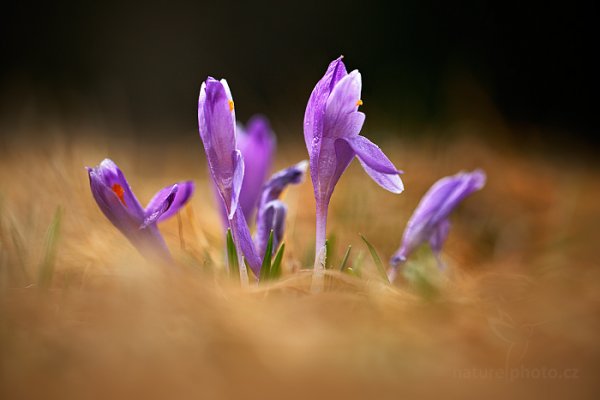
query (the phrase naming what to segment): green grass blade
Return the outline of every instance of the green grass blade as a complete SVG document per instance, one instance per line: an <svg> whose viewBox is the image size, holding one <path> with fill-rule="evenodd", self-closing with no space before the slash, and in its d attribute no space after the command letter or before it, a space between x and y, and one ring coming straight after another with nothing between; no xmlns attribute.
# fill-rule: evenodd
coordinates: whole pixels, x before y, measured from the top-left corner
<svg viewBox="0 0 600 400"><path fill-rule="evenodd" d="M48 287L52 280L54 269L58 242L62 218L62 208L58 206L46 233L45 244L45 250L44 257L39 268L38 283L40 287Z"/></svg>
<svg viewBox="0 0 600 400"><path fill-rule="evenodd" d="M342 261L340 265L340 271L344 272L347 268L347 263L352 247L353 246L349 245L343 257Z"/></svg>
<svg viewBox="0 0 600 400"><path fill-rule="evenodd" d="M236 248L232 236L231 229L228 229L226 238L227 256L229 270L231 277L236 278L234 279L239 279L239 272L238 257Z"/></svg>
<svg viewBox="0 0 600 400"><path fill-rule="evenodd" d="M336 242L336 238L335 234L332 234L326 241L326 249L325 268L327 269L331 269L333 264L335 247Z"/></svg>
<svg viewBox="0 0 600 400"><path fill-rule="evenodd" d="M270 278L271 272L271 262L273 246L273 230L271 230L269 236L269 237L260 271L260 280L266 280Z"/></svg>
<svg viewBox="0 0 600 400"><path fill-rule="evenodd" d="M367 246L369 250L377 269L383 280L389 284L389 280L384 266L374 246L361 234L360 235L360 236Z"/></svg>
<svg viewBox="0 0 600 400"><path fill-rule="evenodd" d="M285 243L282 243L274 259L271 269L271 274L270 274L272 279L276 279L280 278L281 274L281 265L283 256L285 249Z"/></svg>

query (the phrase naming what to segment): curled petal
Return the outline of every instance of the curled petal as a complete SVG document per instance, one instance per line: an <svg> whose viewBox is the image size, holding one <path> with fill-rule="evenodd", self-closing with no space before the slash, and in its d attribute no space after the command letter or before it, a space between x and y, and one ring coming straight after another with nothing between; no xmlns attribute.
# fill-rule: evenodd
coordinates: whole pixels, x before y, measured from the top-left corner
<svg viewBox="0 0 600 400"><path fill-rule="evenodd" d="M244 160L240 151L235 149L232 156L234 166L234 170L232 184L232 193L231 204L229 212L228 219L231 219L236 210L237 210L244 177Z"/></svg>
<svg viewBox="0 0 600 400"><path fill-rule="evenodd" d="M181 208L185 206L193 194L195 187L193 181L182 181L164 188L155 194L148 204L145 210L146 219L151 215L159 213L156 217L156 222L161 222L175 215ZM175 194L171 202L167 201L172 192ZM169 204L167 208L165 208L165 204Z"/></svg>
<svg viewBox="0 0 600 400"><path fill-rule="evenodd" d="M183 181L176 184L178 188L174 199L171 205L166 212L165 212L159 217L158 222L161 222L173 216L181 210L188 202L194 193L195 187L194 183L191 181Z"/></svg>
<svg viewBox="0 0 600 400"><path fill-rule="evenodd" d="M152 200L146 209L143 223L140 227L140 229L144 229L151 224L155 224L164 213L166 213L172 205L178 191L178 187L176 184L167 187L158 192Z"/></svg>
<svg viewBox="0 0 600 400"><path fill-rule="evenodd" d="M263 189L257 215L257 229L255 237L257 242L257 247L260 255L263 256L267 244L270 231L274 229L274 244L273 249L276 249L283 236L284 226L287 209L281 201L277 200L285 188L291 184L298 184L303 181L307 167L307 161L302 161L292 166L275 173L265 185Z"/></svg>
<svg viewBox="0 0 600 400"><path fill-rule="evenodd" d="M264 186L262 190L261 199L259 206L259 210L267 203L272 200L279 198L284 189L290 184L298 184L302 182L304 178L308 164L306 160L304 160L290 167L282 170L274 174Z"/></svg>
<svg viewBox="0 0 600 400"><path fill-rule="evenodd" d="M273 253L276 251L283 238L285 227L285 219L287 212L287 208L284 203L279 200L272 200L266 204L257 220L257 229L255 237L257 250L260 256L264 256L271 230L273 230Z"/></svg>

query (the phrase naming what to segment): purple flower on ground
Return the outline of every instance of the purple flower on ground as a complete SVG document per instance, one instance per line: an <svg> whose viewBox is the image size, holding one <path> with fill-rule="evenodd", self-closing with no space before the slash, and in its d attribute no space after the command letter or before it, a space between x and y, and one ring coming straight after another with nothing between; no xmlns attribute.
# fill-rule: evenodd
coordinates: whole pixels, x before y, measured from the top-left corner
<svg viewBox="0 0 600 400"><path fill-rule="evenodd" d="M230 90L225 80L218 81L210 76L201 86L199 98L198 113L199 132L204 146L210 173L213 183L217 190L227 217L237 249L241 277L245 282L246 278L245 264L242 257L245 256L248 263L253 270L260 269L260 261L252 245L248 228L243 212L238 207L244 172L244 162L242 154L236 147L235 126L235 115L234 104Z"/></svg>
<svg viewBox="0 0 600 400"><path fill-rule="evenodd" d="M218 81L210 77L202 85L200 92L198 114L200 136L204 145L211 176L220 198L227 217L227 223L231 230L238 254L241 278L245 281L247 277L242 256L244 257L256 277L260 276L261 260L262 254L257 252L249 230L246 215L252 215L262 189L265 174L269 166L274 144L267 122L263 119L253 119L248 126L248 133L238 135L239 144L236 139L236 132L234 103L226 80ZM270 222L265 222L272 214L259 211L257 215L257 225L266 226ZM274 230L281 226L281 211L277 219L272 225ZM248 212L244 207L249 207Z"/></svg>
<svg viewBox="0 0 600 400"><path fill-rule="evenodd" d="M166 245L157 227L157 223L165 220L174 215L187 203L194 191L194 184L190 181L179 182L161 189L150 201L144 210L130 188L130 187L122 172L112 160L106 158L95 168L87 168L92 194L102 212L130 241L145 256L157 256L169 260L170 255Z"/></svg>
<svg viewBox="0 0 600 400"><path fill-rule="evenodd" d="M371 178L382 187L394 193L403 192L403 185L399 176L400 172L386 156L378 146L359 134L365 119L365 114L357 110L361 103L361 75L356 69L348 74L341 57L331 62L325 74L315 87L309 99L304 118L304 136L310 159L310 166L316 204L316 250L315 271L323 269L328 204L336 184L352 160L356 156L364 169Z"/></svg>
<svg viewBox="0 0 600 400"><path fill-rule="evenodd" d="M391 282L395 278L397 267L404 262L411 253L418 247L427 242L435 255L439 265L443 265L439 257L450 228L449 215L460 202L472 193L481 189L485 184L487 175L481 170L476 170L472 172L461 172L455 175L440 179L431 187L421 200L407 224L403 234L402 243L399 249L390 260L392 268L389 272Z"/></svg>
<svg viewBox="0 0 600 400"><path fill-rule="evenodd" d="M259 255L265 255L268 239L272 229L274 233L273 238L273 253L275 252L282 240L285 227L285 219L287 212L287 207L279 198L284 189L290 184L299 184L304 178L308 163L305 160L293 166L275 173L263 187L257 215L255 241Z"/></svg>

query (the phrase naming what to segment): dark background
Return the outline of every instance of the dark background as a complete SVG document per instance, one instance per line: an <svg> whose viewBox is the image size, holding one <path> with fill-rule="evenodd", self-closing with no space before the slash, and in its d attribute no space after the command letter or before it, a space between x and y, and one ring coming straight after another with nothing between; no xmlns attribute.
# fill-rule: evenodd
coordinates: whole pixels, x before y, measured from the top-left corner
<svg viewBox="0 0 600 400"><path fill-rule="evenodd" d="M123 122L136 137L151 133L186 134L196 129L196 103L200 84L207 75L227 78L233 91L239 119L244 120L257 111L269 115L277 131L300 135L303 114L308 96L330 60L343 53L349 69L359 68L363 75L365 108L372 123L390 126L391 135L407 127L444 126L455 117L453 105L474 91L483 95L508 125L540 127L552 140L586 145L598 142L596 110L598 63L593 60L598 50L596 31L597 18L595 6L575 2L545 3L468 1L464 2L384 1L340 2L314 1L171 1L157 2L60 0L56 1L21 1L3 5L0 15L0 114L4 120L51 115L65 121L86 119L100 121L106 126ZM517 129L512 134L527 135L532 129ZM411 134L436 131L414 128ZM462 109L479 101L465 102Z"/></svg>

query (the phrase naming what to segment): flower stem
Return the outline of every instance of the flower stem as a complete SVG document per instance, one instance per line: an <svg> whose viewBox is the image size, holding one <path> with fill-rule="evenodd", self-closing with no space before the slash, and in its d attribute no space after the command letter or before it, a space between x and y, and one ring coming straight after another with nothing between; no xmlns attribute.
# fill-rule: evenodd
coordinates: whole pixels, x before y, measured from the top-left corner
<svg viewBox="0 0 600 400"><path fill-rule="evenodd" d="M324 283L324 273L326 257L326 230L328 207L327 205L317 201L316 214L316 228L315 251L315 257L312 287L313 292L318 292L322 291Z"/></svg>

